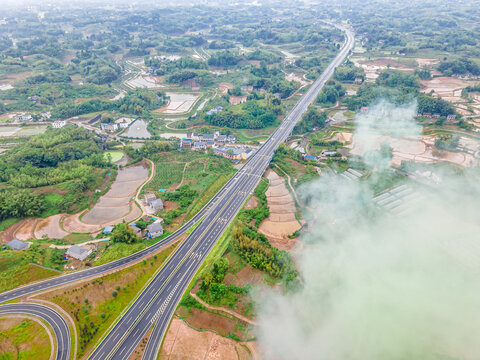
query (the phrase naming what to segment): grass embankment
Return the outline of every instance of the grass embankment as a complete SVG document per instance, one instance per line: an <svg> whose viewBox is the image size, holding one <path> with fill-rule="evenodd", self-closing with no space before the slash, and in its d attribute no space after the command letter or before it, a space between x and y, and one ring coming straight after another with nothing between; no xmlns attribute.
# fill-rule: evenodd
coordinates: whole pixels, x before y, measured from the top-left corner
<svg viewBox="0 0 480 360"><path fill-rule="evenodd" d="M9 219L5 219L1 221L0 222L0 231L3 231L12 225L21 220L22 219L16 218L7 218Z"/></svg>
<svg viewBox="0 0 480 360"><path fill-rule="evenodd" d="M58 251L48 248L44 249L37 246L33 246L27 250L22 252L18 252L7 250L0 251L0 292L9 290L19 286L54 276L59 274L59 272L41 267L35 264L61 269L61 265L60 260L64 251Z"/></svg>
<svg viewBox="0 0 480 360"><path fill-rule="evenodd" d="M48 278L59 274L58 272L44 268L34 264L29 264L19 259L11 258L0 258L0 292L6 291L22 285Z"/></svg>
<svg viewBox="0 0 480 360"><path fill-rule="evenodd" d="M72 316L76 324L79 340L78 356L80 357L89 352L104 333L152 276L174 249L177 244L172 244L167 249L152 257L128 268L97 279L47 293L39 296L43 299L56 303Z"/></svg>
<svg viewBox="0 0 480 360"><path fill-rule="evenodd" d="M190 219L195 215L212 199L214 195L220 191L220 190L228 181L233 175L233 173L229 174L225 174L218 177L202 194L195 202L192 206L186 217L186 221Z"/></svg>
<svg viewBox="0 0 480 360"><path fill-rule="evenodd" d="M105 252L95 261L94 265L100 265L122 258L137 252L145 248L147 246L143 243L139 243L128 245L130 244L123 244L119 243L121 244L116 244L109 246Z"/></svg>
<svg viewBox="0 0 480 360"><path fill-rule="evenodd" d="M2 318L0 321L0 360L18 359L27 360L48 360L52 351L49 336L43 327L35 321L29 319L13 318Z"/></svg>

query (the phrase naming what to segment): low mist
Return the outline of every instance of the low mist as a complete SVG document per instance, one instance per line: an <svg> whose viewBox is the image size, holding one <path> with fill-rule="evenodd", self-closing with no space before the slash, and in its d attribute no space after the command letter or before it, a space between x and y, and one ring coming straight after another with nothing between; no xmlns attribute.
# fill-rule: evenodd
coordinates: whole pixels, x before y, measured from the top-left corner
<svg viewBox="0 0 480 360"><path fill-rule="evenodd" d="M369 181L351 181L338 176L332 177L325 176L301 189L302 198L315 210L315 221L310 231L303 236L304 247L296 254L296 261L302 273L302 289L295 293L283 294L274 290L257 294L259 328L258 337L263 359L289 359L347 360L478 359L480 352L480 228L480 178L476 169L454 177L444 177L440 186L434 188L413 184L415 191L409 211L401 215L395 215L372 204L374 175ZM359 138L368 152L378 150L378 145L369 140L371 134L381 133L393 137L413 136L419 133L419 127L412 121L417 108L413 103L399 108L383 101L356 118ZM371 165L379 170L385 167L385 158L380 156L369 159Z"/></svg>

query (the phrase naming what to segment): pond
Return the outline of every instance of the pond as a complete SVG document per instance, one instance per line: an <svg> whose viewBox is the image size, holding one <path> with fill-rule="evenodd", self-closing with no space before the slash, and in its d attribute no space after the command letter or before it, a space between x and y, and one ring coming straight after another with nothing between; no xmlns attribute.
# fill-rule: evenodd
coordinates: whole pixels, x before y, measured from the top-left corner
<svg viewBox="0 0 480 360"><path fill-rule="evenodd" d="M139 119L132 123L122 135L123 136L133 138L145 139L149 139L151 136L147 128L147 123L143 120Z"/></svg>

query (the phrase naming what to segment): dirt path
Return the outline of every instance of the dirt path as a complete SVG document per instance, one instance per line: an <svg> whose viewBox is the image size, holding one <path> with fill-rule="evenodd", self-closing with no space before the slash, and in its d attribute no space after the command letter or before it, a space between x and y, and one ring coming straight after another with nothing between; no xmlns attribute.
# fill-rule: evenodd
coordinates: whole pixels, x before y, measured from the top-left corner
<svg viewBox="0 0 480 360"><path fill-rule="evenodd" d="M146 184L147 184L152 180L155 175L156 167L154 162L149 159L145 158L146 162L150 163L151 167L150 175L149 176L141 186L139 187L135 196L135 201L139 206L142 212L141 217L145 216L147 214L146 210L144 206L139 199L140 197L141 192Z"/></svg>
<svg viewBox="0 0 480 360"><path fill-rule="evenodd" d="M213 306L205 302L198 297L195 293L191 292L190 291L190 295L202 305L206 307L206 308L210 310L221 311L229 314L240 320L255 326L259 325L254 321L246 317L231 310L221 307Z"/></svg>
<svg viewBox="0 0 480 360"><path fill-rule="evenodd" d="M76 245L80 246L92 244L102 242L107 241L110 239L108 238L102 238L100 239L88 240L84 242L66 245L56 245L52 244L49 246L50 248L63 249L67 249L71 247L72 245Z"/></svg>
<svg viewBox="0 0 480 360"><path fill-rule="evenodd" d="M175 190L179 188L181 186L182 186L185 176L185 172L187 167L191 162L186 162L182 172L182 177L181 181L175 188Z"/></svg>
<svg viewBox="0 0 480 360"><path fill-rule="evenodd" d="M296 192L291 182L291 177L282 169L275 164L274 164L277 169L278 169L286 175L288 183L288 185L291 191L294 196L297 203L298 204L302 207L305 207L305 205L299 200Z"/></svg>

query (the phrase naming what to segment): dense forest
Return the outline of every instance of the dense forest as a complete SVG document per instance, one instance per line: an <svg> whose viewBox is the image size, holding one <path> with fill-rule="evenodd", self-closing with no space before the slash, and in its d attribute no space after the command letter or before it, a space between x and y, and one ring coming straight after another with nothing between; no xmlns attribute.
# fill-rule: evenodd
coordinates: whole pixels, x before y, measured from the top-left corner
<svg viewBox="0 0 480 360"><path fill-rule="evenodd" d="M102 147L99 140L96 136L84 129L68 126L62 129L49 129L43 134L34 136L24 143L9 151L0 158L0 181L6 186L1 190L0 205L1 218L30 216L37 215L45 209L44 196L40 196L38 192L29 190L46 186L58 188L64 194L57 206L64 211L68 211L85 201L86 191L94 191L101 181L102 169L109 167L103 155Z"/></svg>

